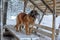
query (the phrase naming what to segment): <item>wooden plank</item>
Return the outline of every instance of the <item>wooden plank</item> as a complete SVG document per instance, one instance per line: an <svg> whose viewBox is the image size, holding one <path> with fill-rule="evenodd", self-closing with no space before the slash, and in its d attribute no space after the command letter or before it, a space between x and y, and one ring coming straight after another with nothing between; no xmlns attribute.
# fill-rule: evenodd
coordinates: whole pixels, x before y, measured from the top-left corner
<svg viewBox="0 0 60 40"><path fill-rule="evenodd" d="M40 6L40 8L44 10L46 7L44 7ZM60 10L60 7L57 7L56 10ZM53 9L52 6L51 9Z"/></svg>
<svg viewBox="0 0 60 40"><path fill-rule="evenodd" d="M21 37L17 37L17 35L21 36L20 32L16 32L14 28L13 27L15 26L12 25L8 26L10 25L7 25L3 27L6 28L15 36L15 37L19 39ZM47 36L51 38L52 38L52 33L49 33L40 29L39 30L34 28L32 29L38 33L43 34L41 35ZM58 30L57 29L57 31L58 31ZM26 37L26 36L25 35L25 37Z"/></svg>
<svg viewBox="0 0 60 40"><path fill-rule="evenodd" d="M41 6L37 5L39 6L37 7L45 8L44 4L43 6ZM56 8L60 7L60 4L59 4L55 6L58 7ZM48 5L52 8L53 8L53 5Z"/></svg>
<svg viewBox="0 0 60 40"><path fill-rule="evenodd" d="M53 31L51 30L53 29L47 26L45 26L38 24L33 25L36 26L39 28L45 29L49 31ZM56 33L60 32L58 31L60 30L56 29ZM15 26L11 25L9 25L13 27ZM8 24L7 26L9 26ZM5 27L4 28L5 30Z"/></svg>
<svg viewBox="0 0 60 40"><path fill-rule="evenodd" d="M53 14L53 10L48 6L50 5L46 4L47 3L43 0L40 1L43 3Z"/></svg>
<svg viewBox="0 0 60 40"><path fill-rule="evenodd" d="M14 27L12 25L8 26L10 25L6 25L2 28L9 30L9 32L10 32L19 40L19 39L14 33L10 31L7 27L11 27L9 26Z"/></svg>
<svg viewBox="0 0 60 40"><path fill-rule="evenodd" d="M3 27L7 28L16 38L17 36L18 40L22 39L20 38L27 40L25 39L29 40L34 39L39 39L39 37L38 36L33 34L29 35L26 35L25 32L15 32L17 31L13 28L15 27L11 25L7 25Z"/></svg>
<svg viewBox="0 0 60 40"><path fill-rule="evenodd" d="M44 26L39 24L35 24L33 25L39 28L46 29L44 30L52 31L52 28L48 27L49 26ZM60 30L56 29L56 33L59 33L59 31Z"/></svg>
<svg viewBox="0 0 60 40"><path fill-rule="evenodd" d="M60 11L60 10L56 10L56 13L59 13ZM51 13L49 10L46 10L46 12Z"/></svg>
<svg viewBox="0 0 60 40"><path fill-rule="evenodd" d="M44 6L42 2L40 1L34 1L35 3L41 6ZM44 0L48 5L53 5L53 1L49 2L48 2ZM60 1L56 1L56 4L60 4Z"/></svg>
<svg viewBox="0 0 60 40"><path fill-rule="evenodd" d="M43 18L45 14L42 14L42 16L39 22L39 25L43 19Z"/></svg>
<svg viewBox="0 0 60 40"><path fill-rule="evenodd" d="M52 28L45 26L39 24L35 24L33 25L39 28L46 29L44 30L52 31Z"/></svg>
<svg viewBox="0 0 60 40"><path fill-rule="evenodd" d="M41 35L47 36L51 38L53 37L51 35L53 34L49 33L48 33L42 30L32 29L38 33L43 34Z"/></svg>
<svg viewBox="0 0 60 40"><path fill-rule="evenodd" d="M41 35L47 36L51 38L52 38L52 33L49 33L40 29L39 30L34 28L32 29L38 33L43 34ZM56 33L55 36L56 37L57 37Z"/></svg>
<svg viewBox="0 0 60 40"><path fill-rule="evenodd" d="M6 3L6 0L5 1L3 4L4 4L3 7L4 11L3 9L3 25L5 25L6 24L7 14L8 2L8 0Z"/></svg>
<svg viewBox="0 0 60 40"><path fill-rule="evenodd" d="M55 26L56 22L55 24L56 18L56 0L53 0L53 15L52 26L52 40L55 40Z"/></svg>
<svg viewBox="0 0 60 40"><path fill-rule="evenodd" d="M60 12L57 12L56 15L59 16L60 16Z"/></svg>
<svg viewBox="0 0 60 40"><path fill-rule="evenodd" d="M39 2L38 4L34 3L39 7L45 8L45 5L42 4L42 6ZM59 7L60 5L60 3L56 4L56 7ZM28 2L28 6L32 6L33 8L33 5L29 3ZM53 8L53 4L49 4L51 5L48 4L48 5Z"/></svg>

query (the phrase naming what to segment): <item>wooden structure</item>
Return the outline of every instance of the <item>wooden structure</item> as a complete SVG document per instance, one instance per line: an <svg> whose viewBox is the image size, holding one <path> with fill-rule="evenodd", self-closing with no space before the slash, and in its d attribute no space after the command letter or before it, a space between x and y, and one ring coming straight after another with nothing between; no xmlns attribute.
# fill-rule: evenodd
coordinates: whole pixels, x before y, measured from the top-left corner
<svg viewBox="0 0 60 40"><path fill-rule="evenodd" d="M35 8L38 8L43 14L40 21L40 24L42 20L44 15L50 13L48 14L52 14L53 15L52 28L47 27L39 24L36 24L34 25L43 29L45 29L52 32L53 33L49 33L39 30L41 29L37 29L33 28L34 30L35 32L36 30L36 34L38 32L51 38L53 39L51 40L55 40L55 37L58 35L55 35L59 33L59 30L57 29L55 29L55 20L56 16L60 16L60 0L29 0L28 2L31 2L33 5L31 5L29 4L31 3L27 3L27 1L28 0L25 0L24 4L25 3L26 3L24 9L24 13L25 11L26 5L28 5L28 7L32 7L31 8L33 7L34 4ZM3 23L4 24L6 24L6 22L5 20ZM3 16L6 17L6 14ZM6 20L6 18L2 18L5 19ZM38 5L37 6L37 4L38 4ZM5 6L4 5L4 7L5 7ZM6 7L6 9L7 9L7 8ZM5 12L6 12L6 11L5 10ZM4 22L5 22L5 23L4 23Z"/></svg>
<svg viewBox="0 0 60 40"><path fill-rule="evenodd" d="M37 5L39 10L40 10L40 9L44 11L46 9L46 14L52 14L53 13L53 0L43 0L42 2L41 0L29 0L32 1L31 3L30 2L27 4L28 7L33 8L33 5L32 4L35 4L35 7ZM56 0L56 15L60 15L60 0ZM31 4L31 3L33 3ZM47 5L45 6L45 5ZM44 2L44 3L43 3ZM46 6L47 6L47 7ZM47 8L47 9L46 8ZM42 12L42 11L41 12Z"/></svg>
<svg viewBox="0 0 60 40"><path fill-rule="evenodd" d="M28 35L27 36L23 30L20 34L20 32L16 32L16 30L15 30L13 25L5 25L4 28L5 28L10 32L16 37L16 39L20 40L24 39L22 40L31 40L36 39L34 40L39 40L39 37L38 36L34 34Z"/></svg>

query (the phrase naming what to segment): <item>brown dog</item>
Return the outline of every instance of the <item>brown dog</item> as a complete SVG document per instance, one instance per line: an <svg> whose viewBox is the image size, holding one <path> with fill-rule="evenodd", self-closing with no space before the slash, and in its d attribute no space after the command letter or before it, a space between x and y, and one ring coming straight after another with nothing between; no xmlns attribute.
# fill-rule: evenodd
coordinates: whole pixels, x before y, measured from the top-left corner
<svg viewBox="0 0 60 40"><path fill-rule="evenodd" d="M36 18L38 14L36 10L32 10L29 14L24 13L20 13L17 17L17 22L15 27L17 32L19 27L20 30L21 32L22 24L26 25L25 26L25 28L26 34L30 34L32 32L32 28L30 31L29 29L29 25L33 25ZM19 26L20 24L20 28Z"/></svg>

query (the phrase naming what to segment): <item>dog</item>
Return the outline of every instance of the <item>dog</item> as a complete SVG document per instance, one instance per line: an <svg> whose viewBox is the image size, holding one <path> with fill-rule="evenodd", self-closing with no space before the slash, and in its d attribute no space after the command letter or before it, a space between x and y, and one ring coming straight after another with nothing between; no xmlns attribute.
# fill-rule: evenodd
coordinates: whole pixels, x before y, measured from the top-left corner
<svg viewBox="0 0 60 40"><path fill-rule="evenodd" d="M18 31L21 30L19 31L23 30L21 29L23 24L25 25L25 30L27 35L29 35L32 31L34 29L29 29L29 25L33 25L36 18L39 14L36 10L32 10L31 12L27 14L23 12L19 13L17 17L17 18L15 27L17 32ZM18 29L19 29L19 30L18 30Z"/></svg>

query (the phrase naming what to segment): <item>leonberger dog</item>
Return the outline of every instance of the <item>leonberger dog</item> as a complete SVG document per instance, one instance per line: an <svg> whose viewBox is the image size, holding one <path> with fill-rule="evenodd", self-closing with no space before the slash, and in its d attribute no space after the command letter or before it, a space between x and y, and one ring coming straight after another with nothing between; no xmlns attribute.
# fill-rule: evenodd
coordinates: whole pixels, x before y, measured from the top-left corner
<svg viewBox="0 0 60 40"><path fill-rule="evenodd" d="M32 10L31 12L27 14L23 12L19 13L17 17L17 18L15 27L17 32L18 31L20 30L21 32L23 23L25 26L25 30L27 35L28 35L32 32L33 28L32 30L33 27L30 28L29 25L33 25L36 18L38 17L36 16L40 14L36 11L36 10Z"/></svg>

